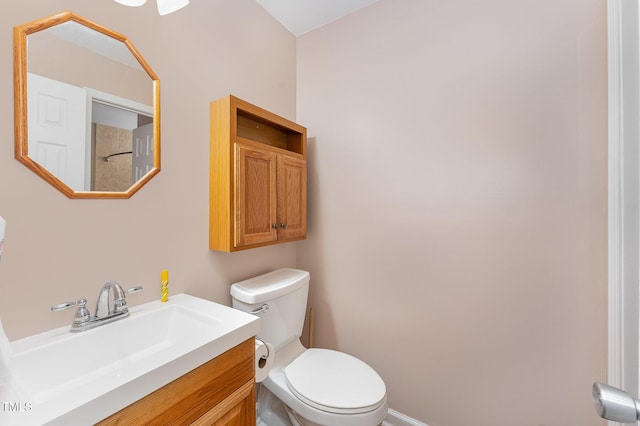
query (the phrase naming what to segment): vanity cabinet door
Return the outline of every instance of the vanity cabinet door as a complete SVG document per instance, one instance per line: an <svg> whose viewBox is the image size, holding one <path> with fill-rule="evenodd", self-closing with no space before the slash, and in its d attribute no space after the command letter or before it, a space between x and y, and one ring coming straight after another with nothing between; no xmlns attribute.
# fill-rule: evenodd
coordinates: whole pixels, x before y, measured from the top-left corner
<svg viewBox="0 0 640 426"><path fill-rule="evenodd" d="M276 154L272 152L256 149L244 144L236 143L236 168L235 245L238 247L275 241L278 237L276 227L276 211L277 207L276 186L276 173L277 167Z"/></svg>
<svg viewBox="0 0 640 426"><path fill-rule="evenodd" d="M255 425L256 421L255 400L254 383L252 379L222 402L203 415L203 416L192 423L192 426L244 426Z"/></svg>

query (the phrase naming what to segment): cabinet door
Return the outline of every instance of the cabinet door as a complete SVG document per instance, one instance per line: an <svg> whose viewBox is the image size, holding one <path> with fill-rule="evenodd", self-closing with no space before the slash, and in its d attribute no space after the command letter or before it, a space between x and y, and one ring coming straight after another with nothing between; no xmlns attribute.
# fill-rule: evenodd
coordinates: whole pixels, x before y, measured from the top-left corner
<svg viewBox="0 0 640 426"><path fill-rule="evenodd" d="M252 379L219 404L211 409L200 418L193 422L190 426L252 426L256 424L256 417L254 383Z"/></svg>
<svg viewBox="0 0 640 426"><path fill-rule="evenodd" d="M298 239L306 236L306 175L306 162L304 159L280 154L278 158L277 185L278 201L278 239Z"/></svg>
<svg viewBox="0 0 640 426"><path fill-rule="evenodd" d="M235 152L236 158L235 181L235 247L247 245L264 243L275 241L278 236L275 228L277 200L276 195L276 154L272 152L259 150L237 142Z"/></svg>

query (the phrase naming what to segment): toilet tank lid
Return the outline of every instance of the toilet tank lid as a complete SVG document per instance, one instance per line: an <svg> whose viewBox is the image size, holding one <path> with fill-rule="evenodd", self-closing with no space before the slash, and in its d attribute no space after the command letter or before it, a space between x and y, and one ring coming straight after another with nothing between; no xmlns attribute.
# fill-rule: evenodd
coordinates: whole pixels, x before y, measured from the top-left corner
<svg viewBox="0 0 640 426"><path fill-rule="evenodd" d="M310 277L309 272L301 270L289 268L283 268L268 273L235 283L231 285L231 296L239 301L250 304L261 303L284 295L298 289L307 283Z"/></svg>

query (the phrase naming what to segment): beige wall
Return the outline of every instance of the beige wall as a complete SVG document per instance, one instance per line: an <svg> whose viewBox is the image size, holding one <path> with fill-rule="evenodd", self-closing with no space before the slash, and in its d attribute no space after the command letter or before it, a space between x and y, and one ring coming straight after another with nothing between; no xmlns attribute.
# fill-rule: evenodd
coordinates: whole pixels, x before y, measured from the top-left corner
<svg viewBox="0 0 640 426"><path fill-rule="evenodd" d="M605 0L446 0L384 0L298 39L298 121L308 126L310 138L309 197L309 239L298 246L298 267L310 269L312 280L310 302L315 312L315 343L349 352L369 362L386 380L392 408L434 426L581 426L606 424L596 414L590 397L593 380L606 381L607 231L607 73Z"/></svg>
<svg viewBox="0 0 640 426"><path fill-rule="evenodd" d="M73 311L50 313L50 305L86 296L92 311L100 285L114 279L126 286L143 285L146 291L129 297L132 305L159 298L160 270L170 270L170 290L174 293L185 292L229 304L229 283L279 267L295 266L295 243L230 255L208 250L209 102L230 93L295 120L295 38L283 28L253 0L212 0L194 1L185 9L164 17L158 16L154 0L139 8L128 8L110 0L24 0L4 9L0 25L0 51L5 58L0 63L0 112L5 119L0 121L0 213L8 222L6 242L0 268L0 315L10 340L71 323ZM70 200L13 158L13 112L12 26L68 9L128 36L161 80L162 132L162 171L129 200Z"/></svg>
<svg viewBox="0 0 640 426"><path fill-rule="evenodd" d="M11 340L71 322L72 312L50 313L51 304L87 296L91 305L101 284L110 279L147 288L129 299L132 305L157 298L160 269L170 269L172 293L185 292L229 304L228 283L282 266L299 266L312 272L311 304L316 311L315 343L353 353L376 367L387 383L392 408L435 426L496 425L600 425L590 399L591 382L606 379L606 37L604 0L531 1L495 0L385 0L297 40L298 88L296 93L296 40L252 0L201 0L170 16L158 17L153 1L140 8L127 8L109 0L25 0L5 9L0 25L0 83L4 89L0 110L7 119L0 121L0 213L8 222L6 244L0 268L0 315ZM13 159L12 26L68 8L128 36L162 80L162 172L129 200L69 200ZM229 255L208 251L208 102L229 92L292 119L296 118L310 129L309 240Z"/></svg>

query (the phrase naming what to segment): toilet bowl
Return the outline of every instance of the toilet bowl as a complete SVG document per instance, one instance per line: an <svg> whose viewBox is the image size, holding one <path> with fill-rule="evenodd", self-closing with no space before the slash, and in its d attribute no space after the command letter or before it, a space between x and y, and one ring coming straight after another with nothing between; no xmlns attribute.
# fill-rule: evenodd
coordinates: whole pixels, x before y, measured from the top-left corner
<svg viewBox="0 0 640 426"><path fill-rule="evenodd" d="M232 303L234 308L253 313L261 317L261 330L257 337L273 345L275 352L273 364L268 375L260 385L257 401L258 417L268 426L300 425L305 426L373 426L381 424L385 418L388 410L385 384L375 370L362 361L348 354L328 349L305 348L300 341L306 310L309 280L309 272L295 269L281 269L237 283L231 286Z"/></svg>

